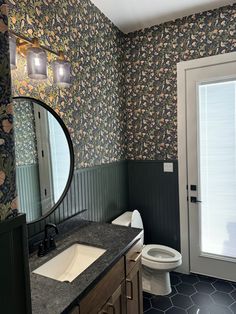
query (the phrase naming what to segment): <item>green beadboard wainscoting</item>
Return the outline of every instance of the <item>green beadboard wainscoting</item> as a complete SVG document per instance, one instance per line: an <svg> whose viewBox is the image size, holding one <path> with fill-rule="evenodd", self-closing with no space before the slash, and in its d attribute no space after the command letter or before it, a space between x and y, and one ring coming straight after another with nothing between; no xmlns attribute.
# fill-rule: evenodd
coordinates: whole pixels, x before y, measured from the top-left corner
<svg viewBox="0 0 236 314"><path fill-rule="evenodd" d="M119 162L83 169L75 171L70 188L65 198L60 206L48 218L43 221L29 225L29 237L31 237L43 230L45 224L50 221L57 223L61 222L85 209L88 210L87 215L88 219L94 221L109 221L125 211L128 205L128 190L127 167L127 161Z"/></svg>
<svg viewBox="0 0 236 314"><path fill-rule="evenodd" d="M144 225L145 235L144 243L156 243L166 245L174 248L180 250L179 212L178 189L178 164L176 160L167 161L173 163L173 172L164 172L163 169L164 161L128 161L129 187L129 208L138 209L141 213Z"/></svg>

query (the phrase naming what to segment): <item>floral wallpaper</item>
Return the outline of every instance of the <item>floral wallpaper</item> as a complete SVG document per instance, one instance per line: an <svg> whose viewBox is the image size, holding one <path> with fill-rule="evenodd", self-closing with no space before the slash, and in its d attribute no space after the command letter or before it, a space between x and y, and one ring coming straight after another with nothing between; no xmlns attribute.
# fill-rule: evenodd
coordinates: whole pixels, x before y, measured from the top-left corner
<svg viewBox="0 0 236 314"><path fill-rule="evenodd" d="M17 101L13 99L14 115L14 119L15 141L15 152L16 166L22 166L26 165L37 164L38 162L37 144L35 126L34 111L31 102L25 100L21 100L17 99Z"/></svg>
<svg viewBox="0 0 236 314"><path fill-rule="evenodd" d="M70 89L60 90L52 85L51 69L49 66L49 79L43 82L38 82L28 79L25 67L25 59L19 57L19 65L17 70L13 72L13 85L14 95L30 96L41 99L53 108L62 118L70 131L75 151L76 168L87 167L124 159L157 159L162 160L177 159L177 95L176 66L178 61L193 59L228 52L235 50L235 5L225 7L215 10L194 15L125 35L120 32L89 0L66 0L62 5L60 1L40 0L35 3L31 0L10 1L10 28L29 37L38 36L43 44L56 50L61 49L65 51L68 58L72 63L72 69L73 83ZM53 56L48 55L51 61Z"/></svg>
<svg viewBox="0 0 236 314"><path fill-rule="evenodd" d="M125 140L124 136L126 127L125 100L123 91L124 85L123 56L123 45L124 35L88 0L67 0L63 1L57 0L19 0L9 0L10 29L20 33L30 38L38 37L43 45L47 46L56 51L60 49L64 51L67 58L72 64L72 86L68 89L60 89L52 85L51 67L49 70L49 78L45 81L41 82L28 79L26 72L24 58L19 58L18 70L12 70L13 94L19 96L29 96L42 100L50 106L60 115L70 132L74 147L76 169L86 167L103 164L125 159ZM51 62L53 55L48 55Z"/></svg>
<svg viewBox="0 0 236 314"><path fill-rule="evenodd" d="M164 160L177 159L177 62L230 52L236 51L236 4L233 5L194 15L132 33L127 35L125 45L125 55L126 81L125 88L126 92L127 132L127 159L145 160L152 159Z"/></svg>
<svg viewBox="0 0 236 314"><path fill-rule="evenodd" d="M16 214L17 210L16 192L15 181L14 149L13 126L12 120L13 120L11 100L10 68L9 67L8 42L8 30L7 7L4 1L0 0L0 221L3 220L12 214Z"/></svg>

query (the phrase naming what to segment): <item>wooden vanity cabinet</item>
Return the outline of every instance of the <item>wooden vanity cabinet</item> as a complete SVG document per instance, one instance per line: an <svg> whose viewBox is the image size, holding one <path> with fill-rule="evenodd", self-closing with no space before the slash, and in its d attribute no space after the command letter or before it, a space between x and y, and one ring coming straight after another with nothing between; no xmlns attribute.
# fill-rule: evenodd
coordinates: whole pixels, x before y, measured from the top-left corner
<svg viewBox="0 0 236 314"><path fill-rule="evenodd" d="M139 259L136 264L134 268L132 270L127 276L126 281L126 288L127 308L127 314L132 314L136 313L139 314L143 313L143 302L142 287L141 266L141 262Z"/></svg>
<svg viewBox="0 0 236 314"><path fill-rule="evenodd" d="M143 312L142 280L141 267L141 256L142 246L141 241L137 241L134 245L112 268L80 302L79 307L75 308L70 314L142 314Z"/></svg>
<svg viewBox="0 0 236 314"><path fill-rule="evenodd" d="M126 297L127 301L126 302L127 314L143 314L143 303L142 280L142 267L141 260L142 244L140 239L128 252L126 255Z"/></svg>

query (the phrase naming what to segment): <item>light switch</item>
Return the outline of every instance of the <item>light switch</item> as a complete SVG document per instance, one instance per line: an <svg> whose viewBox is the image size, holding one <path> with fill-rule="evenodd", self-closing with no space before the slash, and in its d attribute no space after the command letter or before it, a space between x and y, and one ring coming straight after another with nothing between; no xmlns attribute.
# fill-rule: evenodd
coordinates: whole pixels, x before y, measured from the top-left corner
<svg viewBox="0 0 236 314"><path fill-rule="evenodd" d="M171 162L166 163L168 162L164 163L163 164L163 171L166 172L173 172L173 163Z"/></svg>

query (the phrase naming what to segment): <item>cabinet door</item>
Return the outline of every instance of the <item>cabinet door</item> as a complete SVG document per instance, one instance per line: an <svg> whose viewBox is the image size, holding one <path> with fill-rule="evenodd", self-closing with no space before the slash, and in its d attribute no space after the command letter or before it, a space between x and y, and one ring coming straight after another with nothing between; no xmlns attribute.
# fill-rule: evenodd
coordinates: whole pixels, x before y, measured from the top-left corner
<svg viewBox="0 0 236 314"><path fill-rule="evenodd" d="M143 305L142 284L142 275L141 271L142 267L141 263L141 259L140 257L131 271L127 276L126 281L126 288L127 308L127 314L142 314L143 312Z"/></svg>
<svg viewBox="0 0 236 314"><path fill-rule="evenodd" d="M126 296L125 291L125 282L122 282L118 288L109 299L107 303L104 306L98 313L99 314L126 314L126 310L125 297Z"/></svg>
<svg viewBox="0 0 236 314"><path fill-rule="evenodd" d="M117 291L117 289L125 279L124 258L123 256L113 267L98 283L80 302L80 314L97 314L103 305L106 304L107 300L110 300L111 296Z"/></svg>

